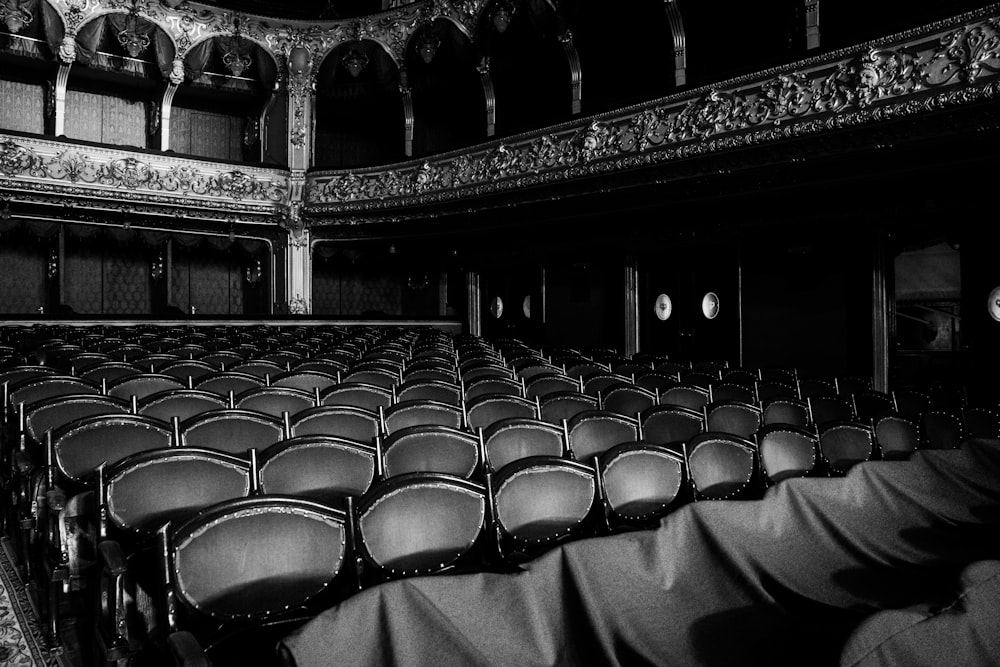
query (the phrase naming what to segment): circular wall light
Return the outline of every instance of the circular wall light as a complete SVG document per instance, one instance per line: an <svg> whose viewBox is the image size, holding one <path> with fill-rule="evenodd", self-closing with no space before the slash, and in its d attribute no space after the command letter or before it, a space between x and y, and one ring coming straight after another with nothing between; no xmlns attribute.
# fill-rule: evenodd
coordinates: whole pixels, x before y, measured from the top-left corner
<svg viewBox="0 0 1000 667"><path fill-rule="evenodd" d="M990 315L994 320L1000 322L1000 286L996 286L989 294L987 308Z"/></svg>
<svg viewBox="0 0 1000 667"><path fill-rule="evenodd" d="M720 306L718 296L713 292L707 292L703 298L702 303L702 311L705 317L710 320L715 319L718 315Z"/></svg>
<svg viewBox="0 0 1000 667"><path fill-rule="evenodd" d="M489 309L495 319L500 319L504 311L504 305L502 299L498 296L492 299Z"/></svg>
<svg viewBox="0 0 1000 667"><path fill-rule="evenodd" d="M524 298L522 302L522 311L526 319L530 319L531 315L531 296L527 294Z"/></svg>
<svg viewBox="0 0 1000 667"><path fill-rule="evenodd" d="M672 313L672 302L669 296L665 294L661 294L655 299L654 312L657 318L662 321L668 320Z"/></svg>

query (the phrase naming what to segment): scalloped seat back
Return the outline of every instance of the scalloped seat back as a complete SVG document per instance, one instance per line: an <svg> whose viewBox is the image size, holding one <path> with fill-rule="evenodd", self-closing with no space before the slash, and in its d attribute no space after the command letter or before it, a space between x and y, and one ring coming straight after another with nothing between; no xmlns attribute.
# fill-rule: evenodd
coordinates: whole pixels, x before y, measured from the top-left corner
<svg viewBox="0 0 1000 667"><path fill-rule="evenodd" d="M581 523L587 516L592 508L596 492L593 474L572 468L541 464L517 470L498 483L496 494L496 509L499 522L507 533L521 540L540 542L566 534Z"/></svg>
<svg viewBox="0 0 1000 667"><path fill-rule="evenodd" d="M486 504L484 495L471 490L427 481L414 483L388 492L359 515L360 538L370 557L383 568L398 572L431 571L444 568L453 563L470 549L480 535L484 521Z"/></svg>
<svg viewBox="0 0 1000 667"><path fill-rule="evenodd" d="M180 527L175 535L173 572L178 592L187 602L201 611L215 617L259 616L300 606L327 588L340 571L345 557L345 529L343 519L299 506L269 505L246 505L206 521L198 521L203 515Z"/></svg>

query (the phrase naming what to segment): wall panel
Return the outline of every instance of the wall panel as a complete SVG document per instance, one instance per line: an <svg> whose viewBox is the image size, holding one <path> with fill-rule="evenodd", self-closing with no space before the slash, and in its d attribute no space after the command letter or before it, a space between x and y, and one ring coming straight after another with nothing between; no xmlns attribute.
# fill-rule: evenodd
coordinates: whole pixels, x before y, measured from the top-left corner
<svg viewBox="0 0 1000 667"><path fill-rule="evenodd" d="M0 80L0 128L24 132L40 134L44 133L44 87L40 85Z"/></svg>

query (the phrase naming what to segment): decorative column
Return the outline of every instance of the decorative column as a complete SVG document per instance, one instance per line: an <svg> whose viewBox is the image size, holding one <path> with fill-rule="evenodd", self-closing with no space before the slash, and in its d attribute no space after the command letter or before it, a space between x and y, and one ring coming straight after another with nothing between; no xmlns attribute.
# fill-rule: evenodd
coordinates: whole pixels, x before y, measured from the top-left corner
<svg viewBox="0 0 1000 667"><path fill-rule="evenodd" d="M819 1L820 0L805 0L805 24L806 50L812 50L820 47Z"/></svg>
<svg viewBox="0 0 1000 667"><path fill-rule="evenodd" d="M639 293L638 286L639 282L637 262L634 257L627 257L625 264L625 303L626 307L625 336L625 355L630 356L639 351Z"/></svg>
<svg viewBox="0 0 1000 667"><path fill-rule="evenodd" d="M310 232L301 218L301 202L293 201L288 204L282 225L289 233L284 249L284 290L288 314L311 314L312 294L312 274Z"/></svg>
<svg viewBox="0 0 1000 667"><path fill-rule="evenodd" d="M482 321L481 282L480 275L474 271L468 271L466 274L467 296L467 333L478 336L482 335Z"/></svg>
<svg viewBox="0 0 1000 667"><path fill-rule="evenodd" d="M75 61L76 53L75 34L66 33L61 43L58 52L59 68L56 75L56 81L54 91L54 128L53 135L58 136L65 136L66 98L69 74L72 65Z"/></svg>
<svg viewBox="0 0 1000 667"><path fill-rule="evenodd" d="M307 314L311 312L312 275L310 233L300 213L304 200L304 188L307 170L311 166L314 137L315 84L313 54L306 46L299 44L290 49L287 55L288 75L288 158L290 170L290 180L289 196L281 226L288 231L287 243L284 244L283 271L284 278L282 299L288 314Z"/></svg>
<svg viewBox="0 0 1000 667"><path fill-rule="evenodd" d="M402 97L404 116L404 152L407 157L411 157L412 153L414 130L414 115L411 89L408 84L408 74L406 68L400 67L399 71L400 77L399 89Z"/></svg>
<svg viewBox="0 0 1000 667"><path fill-rule="evenodd" d="M495 135L496 109L496 104L494 88L490 72L489 57L485 57L477 67L484 93L485 100L487 127L487 136L491 137Z"/></svg>
<svg viewBox="0 0 1000 667"><path fill-rule="evenodd" d="M665 0L665 7L672 34L674 53L674 67L675 87L686 85L686 35L680 11L675 0Z"/></svg>
<svg viewBox="0 0 1000 667"><path fill-rule="evenodd" d="M890 283L892 279L890 273L893 269L892 261L888 254L888 244L885 235L879 234L873 243L872 280L872 315L873 367L873 389L884 392L888 391L890 353L889 340L890 316Z"/></svg>
<svg viewBox="0 0 1000 667"><path fill-rule="evenodd" d="M576 115L581 112L582 105L581 101L582 89L582 73L579 56L574 44L572 32L567 29L560 37L569 66L571 75L571 92L572 98L571 106L572 114Z"/></svg>

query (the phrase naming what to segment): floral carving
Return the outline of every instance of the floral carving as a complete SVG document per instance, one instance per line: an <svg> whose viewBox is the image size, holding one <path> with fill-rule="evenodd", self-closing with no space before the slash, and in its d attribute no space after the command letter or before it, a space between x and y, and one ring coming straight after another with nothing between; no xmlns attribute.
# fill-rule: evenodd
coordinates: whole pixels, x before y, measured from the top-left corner
<svg viewBox="0 0 1000 667"><path fill-rule="evenodd" d="M905 50L881 50L875 49L863 56L861 61L858 88L858 102L862 107L867 106L880 99L890 96L899 96L922 88L918 66L913 55Z"/></svg>
<svg viewBox="0 0 1000 667"><path fill-rule="evenodd" d="M10 176L37 171L42 162L38 155L29 149L9 140L0 142L0 173Z"/></svg>
<svg viewBox="0 0 1000 667"><path fill-rule="evenodd" d="M146 184L151 178L151 170L149 165L130 157L111 161L105 168L102 180L104 184L134 189Z"/></svg>
<svg viewBox="0 0 1000 667"><path fill-rule="evenodd" d="M46 169L49 176L58 179L64 179L73 182L81 181L89 183L97 182L102 169L87 156L71 150L66 150L59 154L53 159L46 162Z"/></svg>

